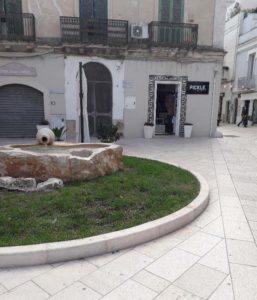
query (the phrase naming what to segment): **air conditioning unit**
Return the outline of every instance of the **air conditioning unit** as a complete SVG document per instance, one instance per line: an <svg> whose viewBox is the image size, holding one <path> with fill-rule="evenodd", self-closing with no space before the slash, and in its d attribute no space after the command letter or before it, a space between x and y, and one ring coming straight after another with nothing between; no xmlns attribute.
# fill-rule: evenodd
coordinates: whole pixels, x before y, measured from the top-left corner
<svg viewBox="0 0 257 300"><path fill-rule="evenodd" d="M148 25L146 24L132 24L131 27L131 38L138 39L147 39L149 37L148 30Z"/></svg>

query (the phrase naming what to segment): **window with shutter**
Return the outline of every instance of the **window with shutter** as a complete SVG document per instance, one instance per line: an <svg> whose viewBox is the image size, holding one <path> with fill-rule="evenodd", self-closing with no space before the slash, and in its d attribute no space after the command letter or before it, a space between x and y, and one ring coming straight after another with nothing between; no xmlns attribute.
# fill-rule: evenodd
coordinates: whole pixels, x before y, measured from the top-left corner
<svg viewBox="0 0 257 300"><path fill-rule="evenodd" d="M172 4L173 0L159 0L159 21L169 22L173 21L171 20L172 14Z"/></svg>
<svg viewBox="0 0 257 300"><path fill-rule="evenodd" d="M182 23L183 22L184 14L184 0L159 0L159 21L170 22Z"/></svg>
<svg viewBox="0 0 257 300"><path fill-rule="evenodd" d="M173 16L172 21L178 23L183 23L184 19L184 1L182 0L173 0Z"/></svg>
<svg viewBox="0 0 257 300"><path fill-rule="evenodd" d="M0 0L0 13L4 13L5 9L4 11L4 0Z"/></svg>
<svg viewBox="0 0 257 300"><path fill-rule="evenodd" d="M183 23L184 15L184 0L159 0L159 21L163 22L178 23ZM180 44L182 39L183 39L183 33L182 29L178 26L173 26L163 25L159 28L158 33L158 39L160 43L167 44Z"/></svg>
<svg viewBox="0 0 257 300"><path fill-rule="evenodd" d="M1 18L0 23L0 34L6 34L6 35L15 37L23 35L23 30L22 9L22 5L21 0L0 0L0 12L1 12L8 15L9 14L10 15L5 18ZM14 14L16 15L11 15Z"/></svg>
<svg viewBox="0 0 257 300"><path fill-rule="evenodd" d="M92 19L107 19L108 12L107 11L108 9L107 0L80 0L80 16L81 18Z"/></svg>
<svg viewBox="0 0 257 300"><path fill-rule="evenodd" d="M22 7L21 0L0 0L0 10L1 10L6 13L22 13Z"/></svg>
<svg viewBox="0 0 257 300"><path fill-rule="evenodd" d="M107 21L108 14L107 9L108 5L107 4L107 0L80 0L80 16L81 20L80 22L81 34L81 38L83 42L93 42L97 39L103 41L107 40L107 28L108 30Z"/></svg>

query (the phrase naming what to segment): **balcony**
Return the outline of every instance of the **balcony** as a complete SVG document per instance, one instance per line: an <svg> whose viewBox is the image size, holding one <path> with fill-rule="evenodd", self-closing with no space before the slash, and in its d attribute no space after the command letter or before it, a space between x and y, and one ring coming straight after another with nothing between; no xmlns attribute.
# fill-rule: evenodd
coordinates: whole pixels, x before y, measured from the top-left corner
<svg viewBox="0 0 257 300"><path fill-rule="evenodd" d="M25 13L22 14L18 13L8 14L0 13L0 40L17 41L26 41L28 42L35 41L35 19L33 14Z"/></svg>
<svg viewBox="0 0 257 300"><path fill-rule="evenodd" d="M257 91L257 76L255 75L250 78L248 77L242 77L238 78L238 90L242 90L243 91L247 90L252 91Z"/></svg>
<svg viewBox="0 0 257 300"><path fill-rule="evenodd" d="M151 22L149 25L149 39L152 46L175 47L197 47L198 31L198 25L194 24L177 23L161 22Z"/></svg>
<svg viewBox="0 0 257 300"><path fill-rule="evenodd" d="M118 20L110 20L94 19L82 20L76 17L60 17L62 42L67 43L96 44L124 46L130 44L141 46L143 44L149 46L172 47L197 47L198 31L198 25L194 24L186 24L162 22L151 22L147 27L148 35L146 39L145 37L139 38L131 38L129 35L129 26L128 21Z"/></svg>
<svg viewBox="0 0 257 300"><path fill-rule="evenodd" d="M97 19L93 19L83 20L79 18L75 17L60 17L61 29L62 41L69 43L101 44L116 45L126 45L128 40L128 22L123 20Z"/></svg>

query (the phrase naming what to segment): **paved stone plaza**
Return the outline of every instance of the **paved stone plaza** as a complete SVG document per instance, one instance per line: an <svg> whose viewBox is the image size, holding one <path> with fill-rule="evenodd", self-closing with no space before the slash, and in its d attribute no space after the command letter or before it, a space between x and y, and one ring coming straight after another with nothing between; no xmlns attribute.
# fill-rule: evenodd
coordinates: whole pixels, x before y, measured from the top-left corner
<svg viewBox="0 0 257 300"><path fill-rule="evenodd" d="M154 241L120 252L82 260L58 264L15 269L0 269L0 300L7 299L31 300L52 299L77 299L146 300L150 299L167 300L171 299L250 300L257 300L257 250L256 246L257 232L257 127L245 128L239 128L235 126L228 126L219 128L224 134L224 139L215 139L199 138L185 139L173 137L159 137L152 140L137 139L120 141L128 155L140 156L177 164L202 174L207 180L211 189L211 198L210 203L206 210L199 218L179 231ZM9 141L1 139L1 145Z"/></svg>

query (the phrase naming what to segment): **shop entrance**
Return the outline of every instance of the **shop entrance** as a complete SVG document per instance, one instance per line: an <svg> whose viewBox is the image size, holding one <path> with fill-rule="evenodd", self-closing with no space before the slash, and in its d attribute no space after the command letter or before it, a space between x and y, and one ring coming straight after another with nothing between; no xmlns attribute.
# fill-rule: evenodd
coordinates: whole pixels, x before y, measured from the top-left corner
<svg viewBox="0 0 257 300"><path fill-rule="evenodd" d="M156 110L155 129L155 135L172 135L176 133L176 123L177 111L178 85L174 84L166 84L162 83L157 85Z"/></svg>

